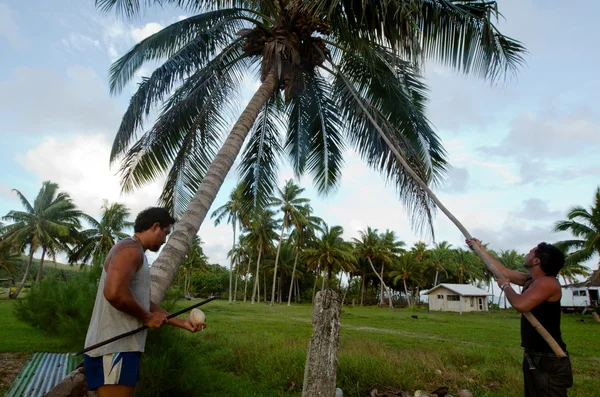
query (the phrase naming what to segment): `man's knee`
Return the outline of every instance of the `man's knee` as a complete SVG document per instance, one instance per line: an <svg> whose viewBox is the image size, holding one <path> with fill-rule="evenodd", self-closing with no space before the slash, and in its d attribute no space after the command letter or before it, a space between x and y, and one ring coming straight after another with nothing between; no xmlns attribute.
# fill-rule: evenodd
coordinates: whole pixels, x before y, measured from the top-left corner
<svg viewBox="0 0 600 397"><path fill-rule="evenodd" d="M122 385L104 385L97 388L98 397L135 397L135 387Z"/></svg>

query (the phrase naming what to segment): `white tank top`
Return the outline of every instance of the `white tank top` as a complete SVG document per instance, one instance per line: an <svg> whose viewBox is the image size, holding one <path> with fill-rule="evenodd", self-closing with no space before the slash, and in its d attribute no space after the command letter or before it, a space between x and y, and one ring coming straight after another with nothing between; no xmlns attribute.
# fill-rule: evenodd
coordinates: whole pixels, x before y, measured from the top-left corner
<svg viewBox="0 0 600 397"><path fill-rule="evenodd" d="M113 307L106 299L103 292L107 274L103 266L102 274L99 283L94 307L85 342L85 348L138 328L144 325L142 321ZM85 354L96 357L117 352L144 352L147 330L143 330L135 334L90 351ZM144 253L143 264L133 278L130 285L134 296L138 303L147 310L150 310L150 290L151 280L149 264Z"/></svg>

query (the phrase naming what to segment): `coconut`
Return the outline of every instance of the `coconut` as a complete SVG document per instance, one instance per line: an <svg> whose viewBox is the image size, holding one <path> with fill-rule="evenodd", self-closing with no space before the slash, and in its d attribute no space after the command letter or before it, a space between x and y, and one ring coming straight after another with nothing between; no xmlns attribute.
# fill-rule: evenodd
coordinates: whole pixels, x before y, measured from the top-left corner
<svg viewBox="0 0 600 397"><path fill-rule="evenodd" d="M190 313L189 317L192 323L196 325L205 323L206 319L205 315L202 311L202 310L194 308Z"/></svg>

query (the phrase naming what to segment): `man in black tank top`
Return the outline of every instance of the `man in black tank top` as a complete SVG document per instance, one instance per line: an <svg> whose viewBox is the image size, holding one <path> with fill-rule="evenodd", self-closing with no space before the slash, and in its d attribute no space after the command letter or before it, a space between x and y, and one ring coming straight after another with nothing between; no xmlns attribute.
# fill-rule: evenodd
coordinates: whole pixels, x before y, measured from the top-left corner
<svg viewBox="0 0 600 397"><path fill-rule="evenodd" d="M551 244L541 243L535 247L526 255L524 267L528 269L528 274L509 269L500 262L489 255L479 240L475 239L465 240L470 247L476 244L496 267L504 277L498 280L498 284L505 294L511 305L520 312L531 312L566 353L566 345L562 339L560 328L561 312L560 300L562 295L560 284L556 278L565 261L565 257L562 251ZM558 359L548 344L526 319L522 315L521 320L521 345L524 349L523 369L524 379L524 397L560 397L567 396L567 389L571 387L573 383L572 371L569 357ZM523 286L522 294L518 294L512 287L510 283Z"/></svg>

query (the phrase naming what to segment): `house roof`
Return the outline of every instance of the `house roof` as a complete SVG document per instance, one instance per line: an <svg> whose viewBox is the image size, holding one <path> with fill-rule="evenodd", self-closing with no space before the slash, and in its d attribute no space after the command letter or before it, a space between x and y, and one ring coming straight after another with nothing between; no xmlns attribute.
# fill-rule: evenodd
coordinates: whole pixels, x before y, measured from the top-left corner
<svg viewBox="0 0 600 397"><path fill-rule="evenodd" d="M592 274L588 279L582 282L571 284L563 285L563 287L595 287L600 286L600 270L595 270Z"/></svg>
<svg viewBox="0 0 600 397"><path fill-rule="evenodd" d="M423 291L428 295L440 288L445 288L450 290L461 296L487 296L492 295L490 292L483 290L472 285L466 284L450 284L442 283L433 288L428 291Z"/></svg>

